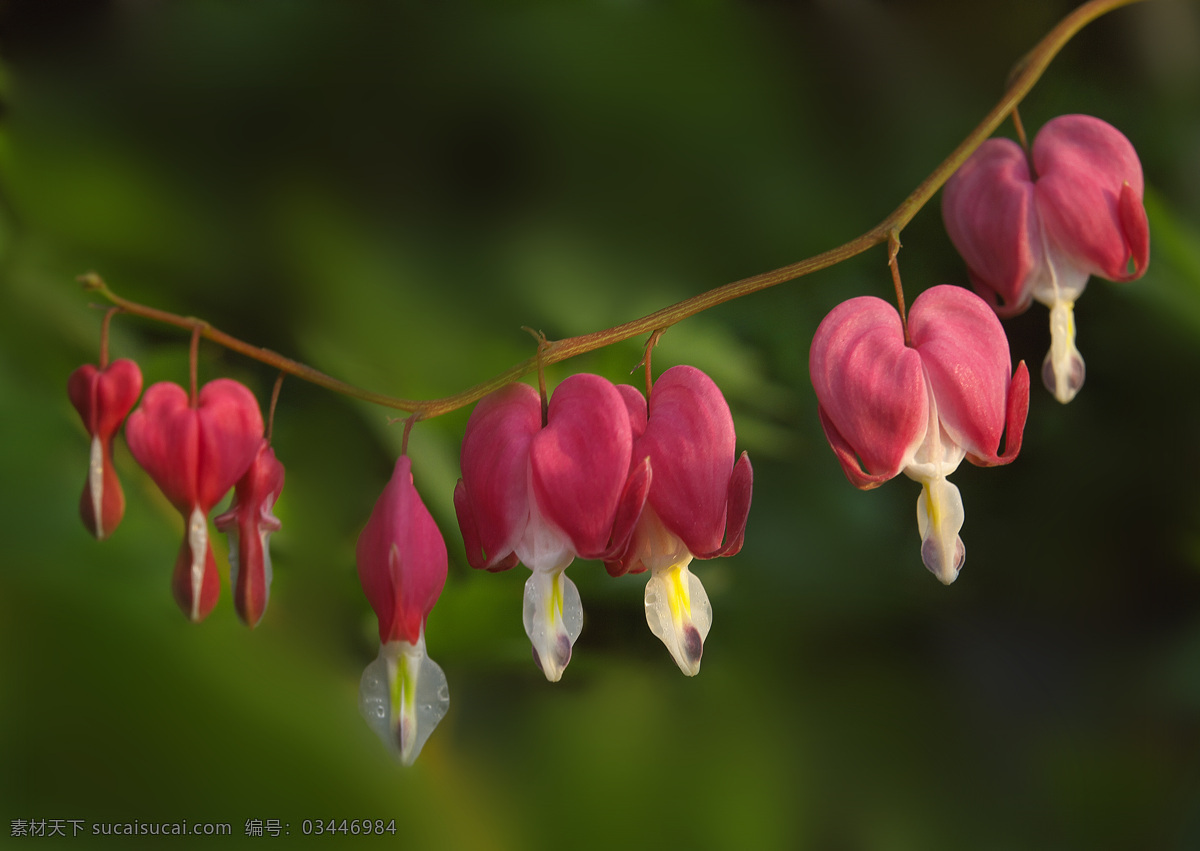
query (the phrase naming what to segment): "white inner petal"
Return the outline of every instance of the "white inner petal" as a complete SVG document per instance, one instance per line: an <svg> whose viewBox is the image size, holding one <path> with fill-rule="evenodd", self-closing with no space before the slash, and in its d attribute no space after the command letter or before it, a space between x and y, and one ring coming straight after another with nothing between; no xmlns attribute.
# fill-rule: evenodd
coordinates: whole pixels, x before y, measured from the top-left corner
<svg viewBox="0 0 1200 851"><path fill-rule="evenodd" d="M561 570L568 566L576 555L573 544L567 535L543 516L533 495L532 484L529 489L530 494L529 505L530 514L525 532L521 537L514 550L520 562L533 571L546 571Z"/></svg>
<svg viewBox="0 0 1200 851"><path fill-rule="evenodd" d="M1050 317L1051 346L1043 363L1042 374L1044 384L1060 403L1066 404L1071 401L1083 386L1086 372L1084 361L1075 344L1075 325L1073 315L1073 301L1060 301L1051 306Z"/></svg>
<svg viewBox="0 0 1200 851"><path fill-rule="evenodd" d="M109 530L105 530L102 510L104 485L104 458L102 442L98 436L93 436L90 448L90 456L88 474L88 485L95 526L95 536L102 541L107 535Z"/></svg>
<svg viewBox="0 0 1200 851"><path fill-rule="evenodd" d="M925 379L927 390L929 410L927 431L924 438L918 446L903 471L909 478L922 483L938 478L944 478L954 472L965 456L965 450L956 443L945 431L939 418L937 403L932 390L932 386L926 374Z"/></svg>
<svg viewBox="0 0 1200 851"><path fill-rule="evenodd" d="M578 589L562 570L537 570L532 573L525 585L523 611L523 623L531 644L535 661L549 681L557 683L570 660L574 644L582 630L583 612Z"/></svg>
<svg viewBox="0 0 1200 851"><path fill-rule="evenodd" d="M1051 348L1044 360L1042 372L1043 382L1059 402L1064 404L1072 400L1084 383L1085 371L1083 359L1075 345L1074 302L1082 295L1089 279L1087 271L1076 266L1049 242L1043 230L1041 235L1043 255L1042 268L1032 287L1033 297L1050 308Z"/></svg>
<svg viewBox="0 0 1200 851"><path fill-rule="evenodd" d="M1074 265L1057 250L1048 240L1043 229L1041 233L1042 249L1042 264L1031 288L1033 298L1050 308L1056 303L1066 301L1073 302L1081 296L1090 277L1086 271Z"/></svg>
<svg viewBox="0 0 1200 851"><path fill-rule="evenodd" d="M699 671L704 642L711 628L712 612L710 601L700 579L687 569L693 557L689 554L683 561L668 567L653 569L645 591L645 607L647 622L653 634L662 641L683 673L692 677Z"/></svg>
<svg viewBox="0 0 1200 851"><path fill-rule="evenodd" d="M965 559L965 547L958 533L964 523L965 515L960 493L956 486L942 477L924 483L917 505L917 515L919 531L922 538L922 560L930 571L943 583L949 585L956 579Z"/></svg>
<svg viewBox="0 0 1200 851"><path fill-rule="evenodd" d="M407 766L415 761L430 735L447 712L449 703L448 684L443 670L426 655L423 631L416 644L395 640L381 646L378 657L365 669L360 684L360 710L364 718L394 756Z"/></svg>
<svg viewBox="0 0 1200 851"><path fill-rule="evenodd" d="M192 560L190 574L192 593L192 610L190 616L193 621L198 620L204 579L208 546L208 529L206 516L197 505L190 515L188 526L188 541Z"/></svg>
<svg viewBox="0 0 1200 851"><path fill-rule="evenodd" d="M686 559L690 561L691 555L682 540L665 526L652 506L648 502L644 507L632 538L633 551L625 554L624 562L631 567L640 563L644 568L652 570L664 569L680 563Z"/></svg>

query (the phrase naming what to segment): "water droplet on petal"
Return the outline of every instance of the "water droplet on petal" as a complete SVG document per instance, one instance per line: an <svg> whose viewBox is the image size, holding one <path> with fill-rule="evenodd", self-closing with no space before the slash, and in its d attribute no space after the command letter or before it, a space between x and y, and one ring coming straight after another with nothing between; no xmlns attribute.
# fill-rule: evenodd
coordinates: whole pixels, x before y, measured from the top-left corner
<svg viewBox="0 0 1200 851"><path fill-rule="evenodd" d="M429 736L448 710L449 698L448 686L443 670L425 654L423 634L416 644L400 641L389 642L381 647L379 655L365 670L360 685L360 710L366 721L398 760L407 765L415 761Z"/></svg>

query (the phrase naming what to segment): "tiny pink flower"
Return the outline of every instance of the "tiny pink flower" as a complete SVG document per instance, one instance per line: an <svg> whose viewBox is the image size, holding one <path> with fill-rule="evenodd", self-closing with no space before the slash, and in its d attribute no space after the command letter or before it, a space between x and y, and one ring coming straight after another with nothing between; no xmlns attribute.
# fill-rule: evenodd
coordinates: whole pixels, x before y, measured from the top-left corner
<svg viewBox="0 0 1200 851"><path fill-rule="evenodd" d="M271 534L281 528L280 520L273 515L273 508L283 489L285 473L273 450L264 437L252 463L235 485L234 499L229 509L213 519L217 529L228 535L230 546L231 583L239 616L246 625L253 627L261 620L267 606L272 575L272 568L268 541Z"/></svg>
<svg viewBox="0 0 1200 851"><path fill-rule="evenodd" d="M494 571L510 568L520 561L533 572L525 587L524 625L531 640L535 662L551 682L560 679L582 627L582 609L577 589L563 572L576 556L589 559L612 558L623 550L642 509L649 486L648 464L630 466L632 438L629 416L620 392L606 379L584 373L567 378L553 391L543 424L540 397L529 385L511 384L479 401L468 422L461 455L462 476L455 490L455 506L470 565Z"/></svg>
<svg viewBox="0 0 1200 851"><path fill-rule="evenodd" d="M404 764L411 764L448 708L449 696L444 671L425 654L425 622L441 593L447 576L448 558L445 540L414 486L409 456L401 455L357 542L356 559L360 582L377 618L381 646L378 658L366 668L360 684L360 708L369 725Z"/></svg>
<svg viewBox="0 0 1200 851"><path fill-rule="evenodd" d="M89 532L99 540L104 540L115 530L124 514L125 500L112 460L112 440L141 393L142 375L136 363L127 359L117 359L101 369L89 364L77 368L68 379L68 394L91 437L89 469L80 502L80 515Z"/></svg>
<svg viewBox="0 0 1200 851"><path fill-rule="evenodd" d="M954 581L965 559L965 548L958 534L964 519L961 495L947 479L964 457L980 467L1010 463L1018 454L1028 407L1028 373L1023 362L1011 376L1008 342L998 320L982 299L962 287L936 286L922 293L913 304L908 316L909 346L899 314L887 301L865 295L837 305L819 326L810 349L810 375L819 403L819 414L824 432L849 481L861 489L873 488L902 472L923 485L917 508L923 562L945 585ZM1007 430L1006 452L999 454L1001 435Z"/></svg>
<svg viewBox="0 0 1200 851"><path fill-rule="evenodd" d="M646 504L625 551L605 564L612 575L650 570L645 597L646 618L653 633L662 640L683 672L691 677L699 671L704 641L712 624L711 604L700 580L687 569L693 558L706 559L737 554L742 547L752 491L752 469L746 452L735 459L735 432L731 413L721 392L706 374L691 366L675 366L663 373L653 385L648 406L643 394L629 385L619 387L629 409L634 440L631 458L635 466L649 459L652 478Z"/></svg>
<svg viewBox="0 0 1200 851"><path fill-rule="evenodd" d="M1086 115L1064 115L1049 121L1035 137L1030 157L1012 140L996 138L985 141L945 185L942 210L947 232L967 264L972 283L1002 317L1022 313L1034 299L1050 307L1052 343L1042 368L1043 382L1061 403L1069 402L1081 388L1086 370L1075 344L1073 306L1092 274L1124 283L1144 274L1149 258L1149 228L1143 201L1143 175L1136 152L1127 138L1105 121Z"/></svg>
<svg viewBox="0 0 1200 851"><path fill-rule="evenodd" d="M185 519L186 531L173 574L173 589L178 604L194 623L209 615L219 595L219 579L209 538L207 515L245 473L257 455L263 439L263 422L255 396L243 385L230 379L216 379L202 388L193 404L185 390L177 384L162 381L148 388L139 407L129 417L126 427L126 440L132 454Z"/></svg>

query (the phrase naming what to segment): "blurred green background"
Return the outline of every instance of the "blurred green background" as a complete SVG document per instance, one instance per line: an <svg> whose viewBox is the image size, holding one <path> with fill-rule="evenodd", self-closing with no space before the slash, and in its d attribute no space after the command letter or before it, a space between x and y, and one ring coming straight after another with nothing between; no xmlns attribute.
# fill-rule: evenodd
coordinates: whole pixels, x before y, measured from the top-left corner
<svg viewBox="0 0 1200 851"><path fill-rule="evenodd" d="M244 836L247 819L278 820L296 841L305 820L396 819L395 844L413 848L978 849L1192 849L1200 844L1200 3L1152 0L1093 24L1065 50L1022 108L1030 133L1056 113L1091 112L1119 126L1140 150L1147 178L1153 254L1147 277L1126 287L1095 280L1076 309L1088 385L1067 408L1036 386L1021 458L1009 468L959 470L968 558L958 583L945 589L922 568L915 522L916 485L902 478L866 494L847 484L820 432L805 359L816 323L844 297L891 293L883 248L815 276L723 306L670 329L655 355L655 369L686 361L707 370L724 389L757 474L750 528L740 556L695 565L715 604L701 675L685 679L643 622L641 577L612 580L593 562L572 566L588 618L563 682L548 685L532 664L519 617L524 568L493 576L467 569L450 501L466 410L418 426L411 439L416 483L447 536L453 562L444 595L428 622L428 650L450 678L451 710L411 770L393 763L357 713L358 678L377 650L374 619L357 584L352 548L400 446L388 412L288 380L279 403L274 444L287 469L270 609L254 632L238 623L229 590L203 625L186 623L168 589L183 524L118 442L127 517L109 542L91 541L77 518L88 440L64 393L69 371L96 358L100 316L74 278L94 268L123 296L189 315L370 389L422 399L457 392L532 354L527 325L555 339L614 325L709 288L826 250L878 223L990 109L1012 64L1071 6L1058 0L747 2L448 3L185 0L174 2L0 2L0 791L0 845L16 820L231 823L234 837L195 844L271 845L288 840ZM901 264L910 300L925 286L966 281L933 204L906 229ZM186 379L186 335L130 317L115 318L111 353L139 360L148 382ZM585 369L622 382L641 357L639 339L550 369L550 382ZM265 399L275 375L259 365L205 344L200 377L236 376ZM1014 355L1038 366L1049 342L1043 307L1007 324ZM320 836L317 845L376 842Z"/></svg>

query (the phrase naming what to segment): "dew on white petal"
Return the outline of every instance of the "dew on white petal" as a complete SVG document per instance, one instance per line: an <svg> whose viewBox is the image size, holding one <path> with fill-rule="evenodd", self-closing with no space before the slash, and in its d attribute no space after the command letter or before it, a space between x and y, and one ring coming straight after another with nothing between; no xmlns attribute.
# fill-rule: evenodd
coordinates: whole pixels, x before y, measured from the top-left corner
<svg viewBox="0 0 1200 851"><path fill-rule="evenodd" d="M690 572L686 562L672 567L653 571L646 588L645 605L647 622L653 634L662 641L683 673L692 677L699 671L704 642L711 628L712 618L711 603L699 578Z"/></svg>
<svg viewBox="0 0 1200 851"><path fill-rule="evenodd" d="M359 703L361 712L371 728L386 744L391 740L391 734L389 724L389 707L387 662L381 655L367 666L360 681Z"/></svg>
<svg viewBox="0 0 1200 851"><path fill-rule="evenodd" d="M550 682L557 682L570 660L573 646L582 629L583 611L577 587L561 570L553 571L534 571L525 584L523 607L523 624L531 642L534 661Z"/></svg>
<svg viewBox="0 0 1200 851"><path fill-rule="evenodd" d="M426 655L423 637L415 645L404 642L391 642L381 647L379 655L365 670L360 683L360 711L367 723L394 756L406 765L412 764L435 728L446 714L449 703L448 684L443 670Z"/></svg>

